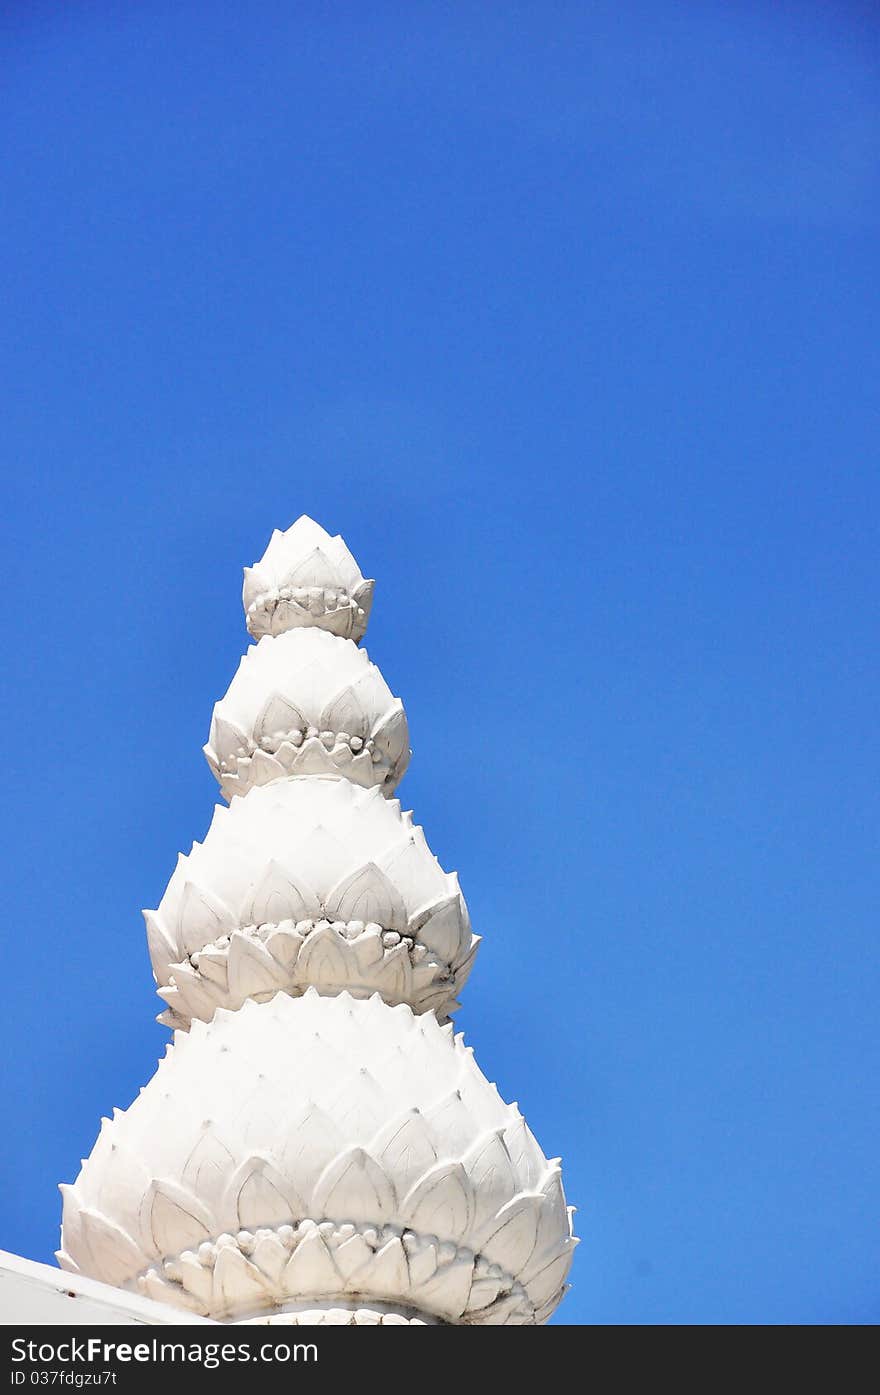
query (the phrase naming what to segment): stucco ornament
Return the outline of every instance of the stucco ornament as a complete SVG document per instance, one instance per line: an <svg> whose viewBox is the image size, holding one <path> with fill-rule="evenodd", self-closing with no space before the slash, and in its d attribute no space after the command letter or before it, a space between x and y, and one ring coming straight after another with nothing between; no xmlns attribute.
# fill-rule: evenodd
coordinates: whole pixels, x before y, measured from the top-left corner
<svg viewBox="0 0 880 1395"><path fill-rule="evenodd" d="M372 602L374 582L363 577L357 564L340 536L330 536L320 525L303 514L286 532L274 531L263 557L244 572L243 599L248 630L257 639L264 635L277 635L296 627L318 627L340 637L359 640L365 632Z"/></svg>
<svg viewBox="0 0 880 1395"><path fill-rule="evenodd" d="M377 1301L397 1303L417 1315L448 1323L526 1324L544 1321L561 1298L573 1244L558 1163L545 1158L515 1106L507 1105L478 1069L471 1051L430 1013L415 1016L407 1006L390 1009L381 999L321 998L313 988L298 1002L281 995L265 1005L251 1003L177 1036L153 1079L128 1110L105 1122L91 1156L65 1197L62 1265L95 1272L155 1299L231 1321L306 1303L332 1308L348 1297L369 1308Z"/></svg>
<svg viewBox="0 0 880 1395"><path fill-rule="evenodd" d="M445 873L427 846L423 832L395 800L386 800L377 788L363 789L347 780L313 777L276 781L233 800L229 808L217 806L206 839L180 860L156 912L145 912L149 947L160 994L170 1010L162 1018L170 1027L187 1026L191 1018L210 1020L218 1006L237 1008L250 996L262 1002L280 990L296 996L312 985L329 994L345 989L360 997L378 991L391 1005L405 1001L420 1011L434 1009L444 1018L458 1006L456 998L470 971L477 945L456 875Z"/></svg>
<svg viewBox="0 0 880 1395"><path fill-rule="evenodd" d="M562 1298L575 1241L557 1159L547 1160L518 1111L486 1080L449 1020L478 948L456 874L445 872L394 792L409 760L409 735L403 706L358 643L365 632L373 590L343 541L304 516L285 532L274 532L261 561L245 572L244 605L252 646L214 712L205 754L229 804L217 806L205 839L180 858L156 910L144 912L154 974L174 1040L151 1080L127 1110L112 1112L73 1186L63 1186L61 1267L222 1322L303 1325L532 1325L546 1322Z"/></svg>
<svg viewBox="0 0 880 1395"><path fill-rule="evenodd" d="M318 629L295 629L275 637L265 636L245 654L224 698L215 705L208 743L203 750L226 799L288 775L342 775L359 786L378 786L384 794L392 794L409 763L409 735L403 703L392 695L381 673L362 648Z"/></svg>

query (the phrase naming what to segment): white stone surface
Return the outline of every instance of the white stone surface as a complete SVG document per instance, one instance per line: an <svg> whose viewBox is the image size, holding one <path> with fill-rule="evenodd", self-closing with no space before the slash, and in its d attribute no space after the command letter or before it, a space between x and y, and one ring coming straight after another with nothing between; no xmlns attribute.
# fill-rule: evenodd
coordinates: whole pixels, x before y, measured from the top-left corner
<svg viewBox="0 0 880 1395"><path fill-rule="evenodd" d="M477 1068L471 1051L430 1013L416 1016L405 1005L391 1009L379 998L322 997L313 990L297 1001L280 994L265 1005L250 1003L178 1035L150 1084L127 1111L105 1122L73 1188L65 1188L61 1265L94 1274L158 1300L231 1321L266 1313L297 1300L333 1308L336 1299L386 1300L452 1323L529 1324L545 1321L560 1300L574 1242L557 1160L547 1162L516 1107L506 1104Z"/></svg>
<svg viewBox="0 0 880 1395"><path fill-rule="evenodd" d="M65 1273L52 1266L39 1263L0 1250L0 1324L19 1327L37 1326L174 1325L193 1322L210 1325L214 1320L196 1316L177 1307L155 1302L137 1293L126 1291L78 1274ZM298 1320L304 1326L307 1315L303 1314Z"/></svg>
<svg viewBox="0 0 880 1395"><path fill-rule="evenodd" d="M262 559L252 567L245 569L243 599L248 629L256 639L265 634L277 635L292 628L316 626L338 636L359 640L365 631L372 602L374 581L364 579L356 562L340 537L331 535L304 514L285 532L274 531Z"/></svg>
<svg viewBox="0 0 880 1395"><path fill-rule="evenodd" d="M307 1325L541 1324L562 1297L574 1243L557 1160L547 1161L515 1106L506 1105L447 1023L478 946L455 875L444 872L410 815L390 796L409 756L404 710L357 642L366 628L373 590L342 541L303 516L284 533L274 532L262 561L245 572L244 601L249 631L258 638L216 709L206 754L231 805L217 808L205 840L181 858L157 910L145 912L150 955L175 1043L131 1107L107 1120L73 1187L65 1187L61 1265L182 1311L222 1321Z"/></svg>
<svg viewBox="0 0 880 1395"><path fill-rule="evenodd" d="M408 1002L418 1010L435 1009L444 1017L457 1007L456 995L468 975L477 945L455 874L445 873L427 846L422 831L396 801L385 799L378 788L363 789L342 778L302 777L255 788L228 807L217 806L206 839L180 860L156 912L145 912L151 956L160 994L174 1016L164 1019L172 1026L185 1026L193 1016L208 1021L218 1006L238 1007L249 997L264 1000L279 990L296 995L312 985L329 994L344 988L362 997L378 990L389 1003Z"/></svg>
<svg viewBox="0 0 880 1395"><path fill-rule="evenodd" d="M393 697L378 668L354 643L317 629L294 629L276 637L265 636L245 654L224 698L216 704L205 754L226 799L288 775L341 775L364 787L378 786L384 794L392 794L403 775L410 757L408 727L402 703Z"/></svg>

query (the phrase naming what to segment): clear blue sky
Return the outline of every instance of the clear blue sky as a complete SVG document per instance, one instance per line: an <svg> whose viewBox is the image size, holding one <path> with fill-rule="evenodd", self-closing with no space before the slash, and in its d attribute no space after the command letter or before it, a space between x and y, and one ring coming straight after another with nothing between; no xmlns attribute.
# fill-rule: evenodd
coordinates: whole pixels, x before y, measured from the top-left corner
<svg viewBox="0 0 880 1395"><path fill-rule="evenodd" d="M878 233L880 229L880 15L871 4L753 3L98 3L2 6L2 555L5 575L3 872L5 1052L0 1246L48 1260L57 1242L59 1180L72 1180L105 1112L128 1104L164 1049L138 908L157 904L178 854L205 833L217 792L199 749L244 645L239 569L302 510L342 533L378 587L368 648L408 707L415 758L401 790L445 866L458 868L483 945L459 1018L485 1072L522 1106L548 1154L562 1153L582 1241L560 1322L859 1322L880 1319L878 1269Z"/></svg>

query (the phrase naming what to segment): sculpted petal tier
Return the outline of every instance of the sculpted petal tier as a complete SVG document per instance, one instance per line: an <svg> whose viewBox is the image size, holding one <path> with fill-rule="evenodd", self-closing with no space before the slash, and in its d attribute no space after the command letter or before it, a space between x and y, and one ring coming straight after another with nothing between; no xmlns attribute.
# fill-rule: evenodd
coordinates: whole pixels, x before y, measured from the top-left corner
<svg viewBox="0 0 880 1395"><path fill-rule="evenodd" d="M345 779L306 777L255 788L228 808L217 806L206 840L181 857L157 911L145 912L151 956L160 994L171 1010L162 1019L172 1026L187 1026L193 1017L209 1021L218 1006L236 1008L250 997L262 1002L280 991L296 996L312 985L329 994L345 989L360 997L377 991L391 1004L407 1002L418 1011L433 1009L445 1017L457 1007L456 996L468 976L477 944L455 874L444 873L410 814L401 812L398 800L386 800L378 788L362 789Z"/></svg>
<svg viewBox="0 0 880 1395"><path fill-rule="evenodd" d="M256 639L268 634L275 635L296 627L318 627L338 636L360 640L366 629L372 600L374 581L364 579L355 560L339 535L333 537L304 514L285 532L274 531L262 559L252 567L245 569L243 599L248 630Z"/></svg>
<svg viewBox="0 0 880 1395"><path fill-rule="evenodd" d="M516 1107L507 1105L475 1065L471 1051L430 1013L417 1017L405 1006L390 1009L379 999L323 998L311 990L297 1002L280 995L268 1004L247 1003L238 1013L218 1012L210 1025L195 1023L191 1035L178 1034L150 1084L127 1110L105 1124L73 1188L65 1188L61 1265L223 1320L302 1320L304 1309L320 1309L319 1321L376 1321L385 1305L400 1317L460 1324L533 1324L545 1321L561 1298L574 1243L557 1161L547 1162ZM334 1308L349 1316L327 1319Z"/></svg>
<svg viewBox="0 0 880 1395"><path fill-rule="evenodd" d="M224 698L215 705L206 757L227 799L287 775L339 774L360 785L377 787L390 795L402 777L409 759L409 733L402 703L392 695L379 670L354 643L316 629L291 631L275 638L266 636L244 656Z"/></svg>

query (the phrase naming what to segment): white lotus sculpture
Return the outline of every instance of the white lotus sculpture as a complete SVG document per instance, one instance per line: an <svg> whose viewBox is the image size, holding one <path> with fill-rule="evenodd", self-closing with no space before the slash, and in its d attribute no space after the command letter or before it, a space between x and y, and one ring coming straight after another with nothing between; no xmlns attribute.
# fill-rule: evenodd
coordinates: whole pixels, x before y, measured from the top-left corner
<svg viewBox="0 0 880 1395"><path fill-rule="evenodd" d="M541 1323L559 1302L574 1243L557 1161L547 1162L516 1107L507 1105L479 1070L469 1049L430 1013L415 1016L408 1007L388 1008L381 999L321 998L313 988L299 1002L280 996L264 1006L252 1003L178 1036L150 1085L127 1111L107 1122L74 1187L66 1190L62 1266L102 1276L155 1299L231 1321L322 1300L320 1306L393 1304L428 1321L482 1324Z"/></svg>
<svg viewBox="0 0 880 1395"><path fill-rule="evenodd" d="M457 1007L456 997L470 971L477 945L455 874L446 874L426 845L424 834L395 800L386 800L377 788L362 789L346 779L314 778L283 779L217 808L206 839L180 860L156 912L145 912L150 951L160 994L170 1009L162 1018L170 1027L187 1026L192 1017L209 1021L218 1007L239 1008L248 997L264 1000L281 990L296 997L312 985L327 994L345 989L359 997L378 992L391 1004L406 1002L419 1012L432 1008L444 1019Z"/></svg>
<svg viewBox="0 0 880 1395"><path fill-rule="evenodd" d="M331 535L304 514L286 532L274 531L262 559L244 572L243 600L248 630L255 639L265 634L278 635L292 628L316 626L338 636L359 640L365 632L372 602L374 581L365 579L341 537Z"/></svg>
<svg viewBox="0 0 880 1395"><path fill-rule="evenodd" d="M230 806L217 806L206 838L181 857L156 910L145 912L150 957L174 1044L130 1108L107 1119L74 1185L63 1187L61 1266L224 1323L311 1325L534 1325L546 1322L562 1298L575 1241L557 1159L547 1161L515 1105L505 1104L448 1021L478 948L456 874L443 871L419 828L393 795L411 754L405 710L358 642L366 629L373 589L343 542L304 516L285 532L274 532L262 561L245 571L244 602L248 629L256 640L215 710L205 754Z"/></svg>
<svg viewBox="0 0 880 1395"><path fill-rule="evenodd" d="M289 775L343 775L353 783L392 794L403 775L409 760L409 732L402 702L393 697L376 665L350 640L340 641L319 628L291 630L276 637L266 635L243 658L225 697L215 705L206 757L226 799Z"/></svg>

